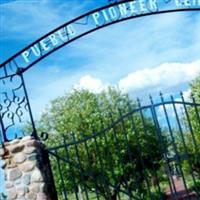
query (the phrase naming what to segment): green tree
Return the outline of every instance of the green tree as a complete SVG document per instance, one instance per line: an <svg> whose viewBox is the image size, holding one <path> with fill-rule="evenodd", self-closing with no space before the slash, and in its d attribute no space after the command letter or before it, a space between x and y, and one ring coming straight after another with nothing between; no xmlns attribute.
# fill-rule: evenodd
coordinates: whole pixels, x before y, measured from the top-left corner
<svg viewBox="0 0 200 200"><path fill-rule="evenodd" d="M191 86L191 90L196 100L196 101L200 103L200 75L193 81L192 81L191 85L189 86Z"/></svg>
<svg viewBox="0 0 200 200"><path fill-rule="evenodd" d="M191 122L193 136L192 133L188 134L187 142L189 144L187 145L192 156L192 168L196 173L199 177L200 180L200 105L197 105L189 109L189 115ZM200 104L200 74L191 84L191 91L193 95L193 99L195 99L195 103Z"/></svg>
<svg viewBox="0 0 200 200"><path fill-rule="evenodd" d="M46 108L38 124L40 130L50 133L50 136L47 145L51 147L54 145L61 145L64 141L66 145L56 151L62 157L67 158L67 162L60 161L60 167L64 177L64 182L68 192L72 193L80 190L85 192L85 189L98 193L103 198L107 200L115 200L121 191L124 191L130 195L138 195L144 199L148 196L148 187L152 187L151 179L156 177L155 171L160 169L162 161L162 155L160 151L158 138L156 134L156 129L151 119L144 114L144 119L140 112L130 113L136 108L136 104L128 98L128 96L113 88L109 89L98 94L92 93L86 90L76 90L62 97L57 98L51 102L50 106ZM56 160L52 165L56 173L55 180L60 193L62 190L63 180L60 178Z"/></svg>
<svg viewBox="0 0 200 200"><path fill-rule="evenodd" d="M191 178L191 174L193 173L196 181L199 185L198 187L193 180L191 180L191 186L196 185L196 187L193 188L196 190L200 190L200 80L200 76L198 76L191 84L190 86L192 95L191 94L190 101L196 104L192 105L194 106L189 105L185 106L184 112L185 112L184 116L182 120L183 124L185 124L184 135L185 144L184 146L184 141L180 138L178 147L180 153L184 154L188 153L189 155L188 159L183 160L183 168L188 180Z"/></svg>

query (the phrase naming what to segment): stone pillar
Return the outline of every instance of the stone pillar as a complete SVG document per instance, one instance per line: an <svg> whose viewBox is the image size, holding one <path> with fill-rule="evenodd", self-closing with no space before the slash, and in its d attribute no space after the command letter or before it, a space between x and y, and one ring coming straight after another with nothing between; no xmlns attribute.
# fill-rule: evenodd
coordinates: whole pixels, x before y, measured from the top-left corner
<svg viewBox="0 0 200 200"><path fill-rule="evenodd" d="M5 173L5 185L7 197L8 200L15 200L13 199L22 200L57 200L57 196L54 184L50 166L47 152L45 151L44 146L40 141L34 139L29 136L27 136L21 139L16 139L10 142L5 142L3 146L0 150L0 157L2 160L2 167Z"/></svg>

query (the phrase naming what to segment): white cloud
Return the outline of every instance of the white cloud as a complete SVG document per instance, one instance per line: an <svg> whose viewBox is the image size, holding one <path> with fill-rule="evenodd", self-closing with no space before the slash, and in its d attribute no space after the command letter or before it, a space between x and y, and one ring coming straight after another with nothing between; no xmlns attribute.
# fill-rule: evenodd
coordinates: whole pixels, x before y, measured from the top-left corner
<svg viewBox="0 0 200 200"><path fill-rule="evenodd" d="M33 111L37 114L45 104L65 91L70 91L74 85L96 92L100 91L110 83L123 87L128 92L136 91L135 95L141 97L140 92L147 93L152 93L156 90L171 87L171 91L183 90L184 89L179 83L190 81L198 69L193 67L186 70L185 64L170 64L174 62L188 62L199 59L199 45L200 39L199 35L200 26L199 19L200 15L196 11L194 14L186 13L174 13L156 16L146 17L128 21L102 29L72 43L66 47L48 57L45 61L28 71L30 80L26 80L28 90L31 96L31 104L33 104ZM54 3L55 1L43 0L36 3L29 3L22 0L10 4L2 6L4 10L1 15L2 19L7 22L2 25L2 36L0 40L4 40L8 45L3 44L4 49L10 53L16 51L22 45L28 44L35 38L42 35L53 28L69 20L92 8L92 1L85 0L85 1L76 0L68 2L58 1L55 7ZM25 43L21 43L24 39ZM163 65L160 63L168 63ZM173 88L176 84L177 88Z"/></svg>
<svg viewBox="0 0 200 200"><path fill-rule="evenodd" d="M44 78L46 72L40 73L40 77L37 82L40 86L36 87L32 84L35 80L31 72L26 79L29 87L31 103L36 119L40 116L41 112L47 103L51 100L59 96L61 96L66 92L68 92L74 88L79 89L87 89L92 92L98 93L105 89L111 85L124 90L125 92L129 92L133 97L137 96L146 98L148 90L150 94L158 94L158 91L164 91L167 96L165 89L174 88L178 85L178 86L185 82L189 82L196 77L197 74L200 73L200 60L190 63L180 64L182 63L171 63L163 64L157 67L153 68L148 68L131 73L124 78L120 79L114 83L108 82L100 76L89 73L85 73L85 75L82 73L74 73L72 74L61 71L62 75L58 77L57 76L53 77L52 76ZM56 75L59 70L59 66L53 66L48 68L52 73ZM190 89L186 89L183 94L187 102L190 93ZM175 91L175 89L171 90ZM175 93L177 94L177 90Z"/></svg>
<svg viewBox="0 0 200 200"><path fill-rule="evenodd" d="M97 93L100 92L106 88L106 84L103 83L100 79L92 77L93 76L87 75L85 76L83 76L80 80L78 84L75 84L74 88L77 89L88 89L89 91Z"/></svg>
<svg viewBox="0 0 200 200"><path fill-rule="evenodd" d="M200 59L191 63L166 63L154 68L148 68L134 72L130 73L125 77L120 80L116 83L117 87L126 92L138 91L142 90L146 91L148 89L155 89L164 90L171 87L177 86L177 85L189 82L195 78L200 72ZM107 87L112 84L104 83L102 79L94 77L90 75L86 75L81 77L78 83L74 85L74 88L79 89L87 89L93 92L97 93L107 88ZM191 93L191 89L187 89L182 93L186 100L188 100Z"/></svg>
<svg viewBox="0 0 200 200"><path fill-rule="evenodd" d="M135 91L150 88L155 88L162 90L168 87L176 86L176 85L190 81L196 77L199 72L200 74L200 60L190 63L166 63L159 66L155 68L147 68L129 74L125 77L119 81L119 88L125 91Z"/></svg>

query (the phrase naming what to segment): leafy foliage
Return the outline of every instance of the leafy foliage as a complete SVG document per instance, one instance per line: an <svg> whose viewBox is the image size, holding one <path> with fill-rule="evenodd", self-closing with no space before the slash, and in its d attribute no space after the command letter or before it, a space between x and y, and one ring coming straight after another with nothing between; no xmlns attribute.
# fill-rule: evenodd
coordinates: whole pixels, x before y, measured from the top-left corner
<svg viewBox="0 0 200 200"><path fill-rule="evenodd" d="M155 126L151 119L145 115L145 110L142 114L138 112L130 113L136 108L136 104L128 98L128 96L113 88L109 89L98 94L92 93L86 90L76 90L62 97L55 99L43 114L39 123L39 128L44 131L51 133L47 145L51 146L65 144L62 148L58 149L56 153L62 157L67 159L67 163L59 160L53 161L53 169L56 173L55 177L58 188L61 194L63 184L69 193L88 190L91 192L95 192L105 199L116 199L120 192L124 192L130 195L148 196L148 188L153 184L152 179L158 178L155 173L156 170L160 170L162 162L162 156ZM64 178L58 176L61 171ZM162 140L166 142L164 135Z"/></svg>
<svg viewBox="0 0 200 200"><path fill-rule="evenodd" d="M200 106L195 106L189 110L189 118L190 116L192 130L190 130L191 134L189 135L188 136L187 141L187 145L192 158L192 170L194 170L199 177L200 180ZM191 90L196 103L200 104L200 76L199 76L192 82L191 86Z"/></svg>
<svg viewBox="0 0 200 200"><path fill-rule="evenodd" d="M189 105L185 107L185 117L181 120L185 123L186 129L184 135L184 139L180 139L179 146L179 151L183 154L189 154L188 159L184 160L183 161L183 166L184 172L187 174L188 178L190 174L194 174L194 176L198 178L195 180L200 180L200 107L200 77L199 75L191 84L191 91L192 95L190 98L193 103L199 104L199 105L192 105L194 106ZM194 185L194 180L193 183Z"/></svg>

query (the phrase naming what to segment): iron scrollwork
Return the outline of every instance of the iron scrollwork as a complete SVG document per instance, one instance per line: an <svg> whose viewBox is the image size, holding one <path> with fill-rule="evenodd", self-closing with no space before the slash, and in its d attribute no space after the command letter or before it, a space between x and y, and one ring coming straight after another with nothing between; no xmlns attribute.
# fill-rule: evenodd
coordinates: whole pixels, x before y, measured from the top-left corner
<svg viewBox="0 0 200 200"><path fill-rule="evenodd" d="M177 1L173 0L146 1L145 7L139 0L108 0L109 3L104 6L90 11L60 26L43 36L14 55L4 62L0 64L0 135L2 135L4 141L8 141L10 137L19 137L24 135L24 125L28 122L30 122L32 129L32 135L37 138L36 130L34 124L33 118L23 77L23 73L31 67L55 51L75 40L100 29L116 23L135 18L159 14L188 11L200 11L200 5L197 1L193 1L189 6L188 2L184 5ZM135 2L137 5L135 8Z"/></svg>
<svg viewBox="0 0 200 200"><path fill-rule="evenodd" d="M36 133L31 112L30 107L22 74L17 74L13 76L12 76L2 79L0 79L0 116L1 132L2 138L4 142L7 141L24 136L26 133L25 128L25 124L26 126L29 122L31 125L32 130L31 132L35 135Z"/></svg>

